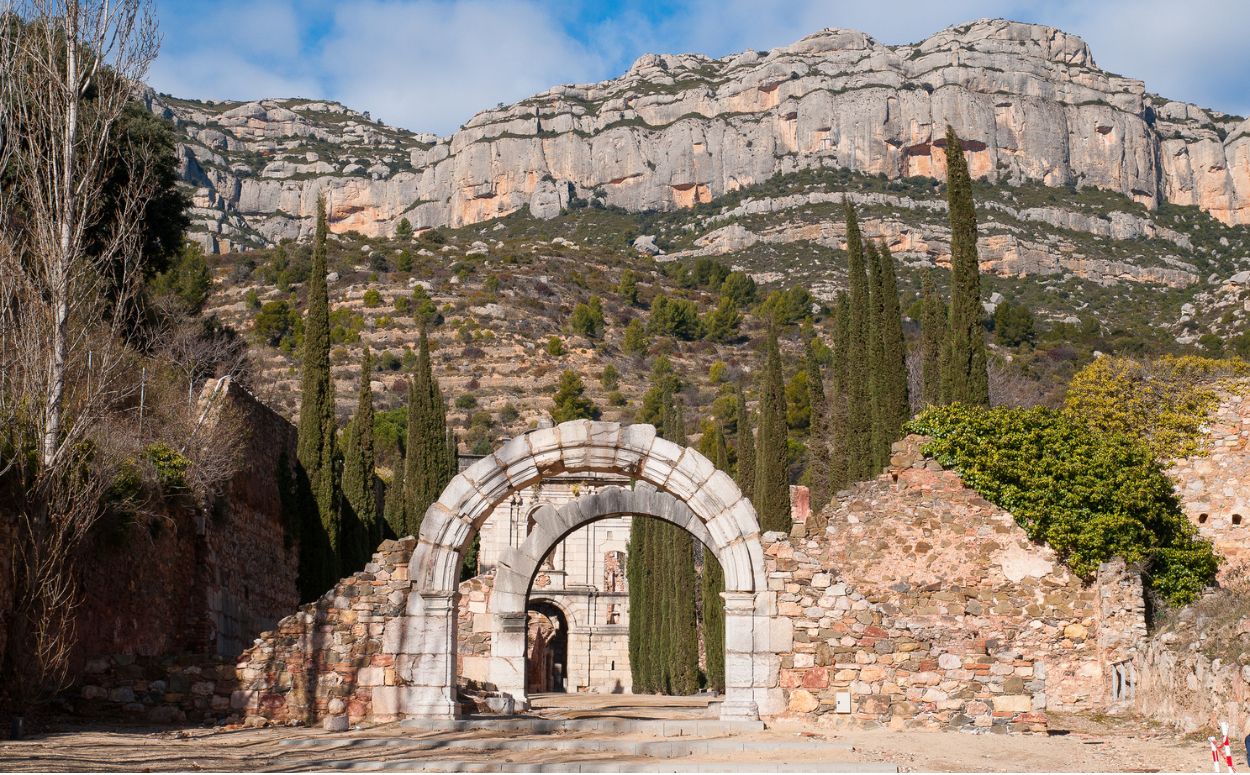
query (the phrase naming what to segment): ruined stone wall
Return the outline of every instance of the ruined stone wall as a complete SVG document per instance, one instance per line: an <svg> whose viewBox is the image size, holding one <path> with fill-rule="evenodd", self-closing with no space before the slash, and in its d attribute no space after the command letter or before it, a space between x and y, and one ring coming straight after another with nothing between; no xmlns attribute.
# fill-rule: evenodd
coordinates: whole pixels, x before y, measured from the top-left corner
<svg viewBox="0 0 1250 775"><path fill-rule="evenodd" d="M1219 405L1209 418L1204 434L1203 453L1175 461L1167 472L1174 482L1184 511L1202 536L1212 541L1217 552L1227 559L1220 571L1221 582L1240 567L1250 563L1250 396L1243 390L1224 394Z"/></svg>
<svg viewBox="0 0 1250 775"><path fill-rule="evenodd" d="M1072 576L1048 548L1033 545L1011 516L964 486L958 476L919 454L924 440L911 436L896 446L890 469L876 480L853 487L810 523L814 536L765 542L770 588L778 592L778 613L794 621L793 653L782 655L780 679L790 713L814 715L833 724L843 720L900 724L1033 727L1044 724L1046 709L1099 709L1109 700L1102 642L1121 644L1145 629L1140 603L1130 614L1101 618L1099 588ZM1110 573L1106 583L1118 585L1108 600L1120 597L1119 576Z"/></svg>
<svg viewBox="0 0 1250 775"><path fill-rule="evenodd" d="M494 585L494 577L493 573L477 576L461 583L459 603L457 609L457 675L481 683L489 682L489 660L491 649L492 622L488 609L490 596Z"/></svg>
<svg viewBox="0 0 1250 775"><path fill-rule="evenodd" d="M297 606L298 546L287 534L278 487L277 466L284 453L293 461L297 431L290 422L264 405L231 379L208 381L200 398L205 424L228 421L242 433L240 454L243 461L213 508L205 510L187 496L168 497L151 512L140 516L112 515L102 520L91 537L80 580L85 597L78 620L79 643L71 669L76 673L93 659L117 656L156 657L192 654L216 654L232 659L258 634Z"/></svg>
<svg viewBox="0 0 1250 775"><path fill-rule="evenodd" d="M228 377L220 382L228 421L236 423L247 433L242 458L245 462L228 484L220 513L208 518L204 531L204 557L202 581L212 633L208 633L216 653L234 658L262 631L270 628L297 605L298 543L289 535L282 509L278 468L284 461L295 462L298 429L284 417L270 409ZM206 396L216 386L211 382L204 388Z"/></svg>
<svg viewBox="0 0 1250 775"><path fill-rule="evenodd" d="M1250 733L1250 666L1210 657L1203 653L1192 633L1188 639L1174 632L1168 632L1154 637L1139 650L1132 664L1134 676L1132 707L1143 716L1177 727L1184 732L1218 736L1219 722L1229 722L1231 739L1237 742ZM1250 633L1249 627L1241 636L1244 655L1246 638Z"/></svg>
<svg viewBox="0 0 1250 775"><path fill-rule="evenodd" d="M411 584L408 578L408 562L417 541L409 537L397 541L385 540L362 571L344 579L322 597L280 620L272 632L262 633L256 644L239 657L237 674L239 687L231 706L237 710L282 723L296 721L311 723L323 719L330 728L344 728L372 714L380 718L394 718L398 708L379 702L375 688L397 686L393 661L399 644L392 642L399 631L386 625L398 621L406 605Z"/></svg>

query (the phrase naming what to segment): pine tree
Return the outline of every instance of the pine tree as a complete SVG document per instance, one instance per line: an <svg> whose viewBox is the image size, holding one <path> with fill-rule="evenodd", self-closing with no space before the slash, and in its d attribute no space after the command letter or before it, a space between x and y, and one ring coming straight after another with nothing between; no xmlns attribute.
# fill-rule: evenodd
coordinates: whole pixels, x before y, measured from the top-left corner
<svg viewBox="0 0 1250 775"><path fill-rule="evenodd" d="M330 371L330 344L328 291L326 279L326 245L328 226L324 199L319 199L317 221L310 273L307 284L307 313L305 318L302 363L301 405L298 430L297 456L307 478L311 498L309 518L301 535L301 553L308 555L301 575L301 585L306 593L321 594L339 579L340 515L338 476L335 467L337 455L336 438L335 396Z"/></svg>
<svg viewBox="0 0 1250 775"><path fill-rule="evenodd" d="M989 406L989 396L986 347L981 322L982 314L977 246L977 225L970 178L961 143L952 128L948 124L946 136L947 192L951 238L951 298L948 316L948 329L942 352L942 403L960 403L972 406Z"/></svg>
<svg viewBox="0 0 1250 775"><path fill-rule="evenodd" d="M877 388L878 429L876 470L888 465L892 444L901 437L903 425L910 419L910 403L908 395L908 377L906 361L906 347L902 324L902 313L898 298L896 269L893 257L884 242L876 253L877 266L877 295L880 301L874 306L880 316L877 328L880 339Z"/></svg>
<svg viewBox="0 0 1250 775"><path fill-rule="evenodd" d="M409 386L404 484L405 535L419 536L421 522L428 507L438 499L443 489L455 474L456 466L454 440L450 439L446 421L446 406L437 381L432 374L427 331L422 327L417 360Z"/></svg>
<svg viewBox="0 0 1250 775"><path fill-rule="evenodd" d="M761 531L789 532L791 525L789 491L787 469L788 458L786 404L783 375L775 325L770 325L764 353L760 383L759 431L756 448L756 472L753 501L759 516Z"/></svg>
<svg viewBox="0 0 1250 775"><path fill-rule="evenodd" d="M703 563L700 584L700 608L702 617L707 683L708 687L719 692L724 692L724 602L720 595L724 590L723 570L710 548L703 547ZM721 471L729 470L728 449L724 433L720 423L714 420L704 422L705 431L700 441L700 451Z"/></svg>
<svg viewBox="0 0 1250 775"><path fill-rule="evenodd" d="M809 490L809 503L813 513L824 507L831 497L831 448L831 421L823 371L817 357L815 336L808 343L805 360L809 409L809 428L807 444L807 460L806 479Z"/></svg>
<svg viewBox="0 0 1250 775"><path fill-rule="evenodd" d="M381 540L382 531L375 490L374 415L371 387L372 361L370 350L366 347L362 358L357 408L354 416L346 429L344 464L342 481L344 522L344 572L354 572L365 565Z"/></svg>
<svg viewBox="0 0 1250 775"><path fill-rule="evenodd" d="M573 371L566 370L562 373L557 391L553 397L552 419L557 423L578 419L588 419L595 420L600 417L600 410L592 400L585 396L585 387L580 375Z"/></svg>
<svg viewBox="0 0 1250 775"><path fill-rule="evenodd" d="M931 271L926 273L922 282L921 301L921 321L920 352L922 383L921 395L924 405L938 405L941 400L941 367L942 347L945 340L947 325L946 305L934 285Z"/></svg>
<svg viewBox="0 0 1250 775"><path fill-rule="evenodd" d="M872 476L873 470L871 387L869 334L870 304L869 284L862 239L854 209L848 200L845 204L848 261L849 309L845 369L847 425L844 436L849 482L860 481Z"/></svg>
<svg viewBox="0 0 1250 775"><path fill-rule="evenodd" d="M756 446L751 412L747 403L743 386L740 382L736 391L736 426L737 430L735 446L737 463L735 479L743 495L749 499L753 499L755 490Z"/></svg>

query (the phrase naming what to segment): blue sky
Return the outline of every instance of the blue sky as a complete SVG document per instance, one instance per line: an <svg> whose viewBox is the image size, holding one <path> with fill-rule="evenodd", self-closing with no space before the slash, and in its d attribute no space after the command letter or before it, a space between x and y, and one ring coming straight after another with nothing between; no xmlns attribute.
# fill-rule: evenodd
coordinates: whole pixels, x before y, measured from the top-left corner
<svg viewBox="0 0 1250 775"><path fill-rule="evenodd" d="M676 0L286 0L154 0L165 42L149 79L157 90L185 97L250 99L285 96L333 99L413 131L450 132L482 108L516 100L557 84L594 81L620 75L640 54L692 52L721 56L748 48L765 49L787 44L824 27L857 28L888 44L918 41L945 27L988 16L1049 24L1084 37L1102 68L1144 80L1150 91L1244 116L1250 113L1250 44L1250 3L1245 0L1056 0L1035 3L1016 0Z"/></svg>

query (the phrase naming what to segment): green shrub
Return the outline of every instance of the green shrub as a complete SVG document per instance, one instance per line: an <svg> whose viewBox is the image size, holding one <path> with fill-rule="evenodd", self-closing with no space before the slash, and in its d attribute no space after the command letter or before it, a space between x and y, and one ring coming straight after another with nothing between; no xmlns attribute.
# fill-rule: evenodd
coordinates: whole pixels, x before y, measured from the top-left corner
<svg viewBox="0 0 1250 775"><path fill-rule="evenodd" d="M622 346L625 352L631 355L638 356L644 355L649 347L649 340L644 327L640 319L635 318L630 321L625 330Z"/></svg>
<svg viewBox="0 0 1250 775"><path fill-rule="evenodd" d="M381 294L375 289L368 289L363 296L363 303L366 308L374 308L380 306L382 302Z"/></svg>
<svg viewBox="0 0 1250 775"><path fill-rule="evenodd" d="M191 461L169 446L161 442L156 442L147 446L144 451L144 456L153 467L155 471L157 480L163 491L168 493L185 491L188 485L186 475L191 466Z"/></svg>
<svg viewBox="0 0 1250 775"><path fill-rule="evenodd" d="M1055 410L1007 408L985 409L956 405L930 409L908 425L908 431L932 437L924 451L945 466L958 470L965 483L995 504L1012 513L1031 539L1049 544L1076 574L1089 579L1101 563L1116 557L1145 565L1149 586L1166 601L1177 606L1190 602L1213 579L1217 560L1209 544L1197 539L1196 530L1181 511L1171 482L1146 446L1123 434L1102 433Z"/></svg>
<svg viewBox="0 0 1250 775"><path fill-rule="evenodd" d="M562 356L565 352L563 341L559 336L553 335L548 340L546 344L546 351L550 356L557 357Z"/></svg>
<svg viewBox="0 0 1250 775"><path fill-rule="evenodd" d="M601 373L600 377L601 383L604 389L610 391L616 390L619 386L619 382L621 375L619 371L614 365L609 363L605 367Z"/></svg>
<svg viewBox="0 0 1250 775"><path fill-rule="evenodd" d="M413 306L411 298L407 296L396 296L393 300L393 307L398 314L407 315L411 313Z"/></svg>
<svg viewBox="0 0 1250 775"><path fill-rule="evenodd" d="M464 410L472 409L477 406L477 400L475 396L471 394L462 394L455 399L455 404L456 408Z"/></svg>
<svg viewBox="0 0 1250 775"><path fill-rule="evenodd" d="M1223 382L1232 389L1231 379L1250 375L1250 364L1237 359L1220 360L1194 357L1167 357L1153 361L1140 361L1116 356L1104 356L1095 359L1072 378L1063 407L1070 417L1097 430L1125 434L1145 444L1159 460L1170 460L1200 452L1201 428L1220 400L1216 388Z"/></svg>

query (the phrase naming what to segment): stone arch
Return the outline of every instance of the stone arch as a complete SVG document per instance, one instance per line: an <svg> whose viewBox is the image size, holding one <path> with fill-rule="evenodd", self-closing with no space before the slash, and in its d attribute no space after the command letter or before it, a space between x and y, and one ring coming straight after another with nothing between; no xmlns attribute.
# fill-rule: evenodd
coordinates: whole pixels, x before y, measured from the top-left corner
<svg viewBox="0 0 1250 775"><path fill-rule="evenodd" d="M548 505L536 512L536 527L517 553L499 564L525 578L524 587L512 580L492 592L492 605L513 615L497 619L492 641L521 642L520 685L523 691L524 613L528 583L546 551L576 526L591 520L580 510L641 509L638 513L679 521L709 547L721 562L726 581L726 698L722 706L722 718L758 718L754 687L776 687L777 664L766 660L768 617L775 615L775 596L768 593L758 517L731 477L696 451L658 437L653 426L577 420L518 436L456 476L425 514L409 570L412 583L403 630L395 637L397 673L407 686L401 712L413 716L455 717L458 705L455 701L455 598L462 553L495 506L517 491L558 473L597 472L620 474L652 486L631 491L611 487L578 499L558 510Z"/></svg>

